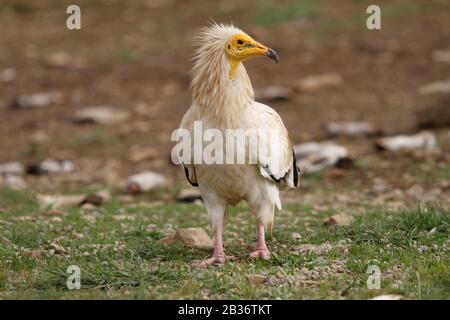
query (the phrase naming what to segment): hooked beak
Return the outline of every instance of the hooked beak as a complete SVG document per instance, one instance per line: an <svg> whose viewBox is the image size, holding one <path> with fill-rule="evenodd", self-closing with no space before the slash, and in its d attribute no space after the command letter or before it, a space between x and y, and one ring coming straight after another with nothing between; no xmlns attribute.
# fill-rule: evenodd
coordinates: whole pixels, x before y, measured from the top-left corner
<svg viewBox="0 0 450 320"><path fill-rule="evenodd" d="M279 56L277 52L270 48L269 47L266 53L266 56L271 59L275 60L275 61L277 64L279 60Z"/></svg>
<svg viewBox="0 0 450 320"><path fill-rule="evenodd" d="M275 60L275 61L277 64L279 60L279 56L278 53L274 50L258 42L254 42L254 47L258 49L260 55L264 55L273 60Z"/></svg>

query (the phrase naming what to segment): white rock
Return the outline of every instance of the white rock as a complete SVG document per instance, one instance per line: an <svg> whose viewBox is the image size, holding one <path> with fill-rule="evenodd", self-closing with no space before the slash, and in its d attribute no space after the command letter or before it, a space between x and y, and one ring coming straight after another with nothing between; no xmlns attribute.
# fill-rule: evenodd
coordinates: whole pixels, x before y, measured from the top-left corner
<svg viewBox="0 0 450 320"><path fill-rule="evenodd" d="M12 68L7 68L0 71L0 82L10 82L15 80L17 75L16 69Z"/></svg>
<svg viewBox="0 0 450 320"><path fill-rule="evenodd" d="M379 139L377 142L377 147L383 150L397 151L404 150L427 149L435 148L436 144L436 138L434 134L428 131L423 131L415 135L405 136L407 135L401 135Z"/></svg>
<svg viewBox="0 0 450 320"><path fill-rule="evenodd" d="M78 123L89 123L110 124L114 124L122 122L128 119L129 115L127 111L107 106L97 106L95 107L88 107L76 112L72 119Z"/></svg>
<svg viewBox="0 0 450 320"><path fill-rule="evenodd" d="M86 67L87 65L87 59L83 57L73 57L67 53L65 52L54 52L45 57L44 64L49 67L61 68L65 68L69 67L77 69L82 69Z"/></svg>
<svg viewBox="0 0 450 320"><path fill-rule="evenodd" d="M150 171L140 173L132 176L128 178L127 183L127 190L134 192L146 192L151 190L157 187L163 186L166 181L165 177L157 173Z"/></svg>
<svg viewBox="0 0 450 320"><path fill-rule="evenodd" d="M63 98L62 93L58 92L44 92L28 95L22 95L18 97L13 101L12 106L14 108L37 108L42 107L53 104L61 103Z"/></svg>
<svg viewBox="0 0 450 320"><path fill-rule="evenodd" d="M54 160L48 159L43 161L40 165L41 170L47 173L64 173L73 172L75 168L74 163L68 160Z"/></svg>
<svg viewBox="0 0 450 320"><path fill-rule="evenodd" d="M343 159L348 158L349 154L347 149L342 146L329 141L319 143L313 142L305 143L294 146L294 152L296 156L299 161L299 166L302 171L307 173L319 171L325 168L333 166L337 164L339 160Z"/></svg>
<svg viewBox="0 0 450 320"><path fill-rule="evenodd" d="M449 80L443 81L438 81L427 84L420 87L419 86L418 92L423 95L439 93L450 93L450 78Z"/></svg>
<svg viewBox="0 0 450 320"><path fill-rule="evenodd" d="M450 64L450 50L434 50L432 54L432 59L437 62L445 63Z"/></svg>
<svg viewBox="0 0 450 320"><path fill-rule="evenodd" d="M24 173L24 166L19 162L9 162L0 165L0 174L9 174L20 175Z"/></svg>
<svg viewBox="0 0 450 320"><path fill-rule="evenodd" d="M79 206L78 205L84 200L85 196L83 195L39 195L39 194L35 196L42 207L49 207L57 209L62 208L67 208Z"/></svg>
<svg viewBox="0 0 450 320"><path fill-rule="evenodd" d="M328 135L333 136L339 136L356 137L367 136L376 134L381 131L368 122L362 121L340 121L338 122L330 122L324 125L324 129Z"/></svg>
<svg viewBox="0 0 450 320"><path fill-rule="evenodd" d="M72 61L72 57L68 54L64 52L56 52L48 55L45 59L45 63L47 66L56 67L65 67L69 65Z"/></svg>
<svg viewBox="0 0 450 320"><path fill-rule="evenodd" d="M11 174L7 174L4 178L3 181L3 185L10 188L15 189L22 189L26 188L27 184L23 178L19 176Z"/></svg>
<svg viewBox="0 0 450 320"><path fill-rule="evenodd" d="M30 135L30 139L32 143L39 144L43 145L47 143L50 139L48 135L45 131L39 130Z"/></svg>
<svg viewBox="0 0 450 320"><path fill-rule="evenodd" d="M292 239L296 240L300 240L302 237L300 233L295 232L291 234Z"/></svg>
<svg viewBox="0 0 450 320"><path fill-rule="evenodd" d="M327 73L323 74L310 75L305 77L300 80L298 86L300 90L308 91L317 90L321 88L326 87L335 86L341 84L343 81L342 77L337 73Z"/></svg>

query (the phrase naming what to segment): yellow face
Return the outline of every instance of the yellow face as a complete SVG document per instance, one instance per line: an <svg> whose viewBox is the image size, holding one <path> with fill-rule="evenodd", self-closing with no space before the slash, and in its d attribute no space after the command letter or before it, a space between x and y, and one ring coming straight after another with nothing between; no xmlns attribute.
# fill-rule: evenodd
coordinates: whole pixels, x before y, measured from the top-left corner
<svg viewBox="0 0 450 320"><path fill-rule="evenodd" d="M232 61L241 62L249 58L253 57L262 56L266 56L277 61L278 63L278 56L275 51L269 48L262 44L257 42L249 36L245 34L236 34L227 44L226 50L228 55Z"/></svg>

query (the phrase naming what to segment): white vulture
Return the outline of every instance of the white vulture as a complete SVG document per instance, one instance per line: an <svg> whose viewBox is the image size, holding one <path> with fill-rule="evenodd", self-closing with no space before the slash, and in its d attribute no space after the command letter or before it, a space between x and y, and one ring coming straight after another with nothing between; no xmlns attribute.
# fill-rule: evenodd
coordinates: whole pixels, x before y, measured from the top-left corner
<svg viewBox="0 0 450 320"><path fill-rule="evenodd" d="M249 78L242 62L252 57L265 56L278 62L278 55L275 51L256 41L235 26L214 23L202 30L196 40L198 47L194 57L193 78L191 84L193 99L191 106L182 119L180 128L189 132L195 140L194 125L195 121L201 121L203 131L207 129L219 130L226 137L226 130L253 129L257 136L268 145L266 153L255 151L255 146L244 137L246 162L237 164L225 162L208 164L191 161L182 162L187 179L193 186L198 186L208 213L214 233L214 251L212 257L199 263L199 267L206 267L210 265L224 263L226 259L223 247L223 228L228 206L246 200L257 220L257 249L249 255L255 258L270 259L270 254L265 241L265 229L272 227L275 208L281 209L279 190L297 187L299 179L295 156L287 131L279 115L271 108L254 100L254 92ZM270 140L267 136L266 132L271 130L278 134ZM250 154L257 155L256 161L249 163Z"/></svg>

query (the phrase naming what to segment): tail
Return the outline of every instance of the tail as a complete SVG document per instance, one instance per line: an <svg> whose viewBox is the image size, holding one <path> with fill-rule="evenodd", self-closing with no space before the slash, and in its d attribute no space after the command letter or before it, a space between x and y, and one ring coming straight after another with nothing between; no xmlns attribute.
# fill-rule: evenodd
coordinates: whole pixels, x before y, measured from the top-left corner
<svg viewBox="0 0 450 320"><path fill-rule="evenodd" d="M257 219L264 223L265 228L269 229L271 233L272 232L275 210L275 206L280 211L282 207L278 188L274 183L267 182L266 197L262 202L257 213Z"/></svg>
<svg viewBox="0 0 450 320"><path fill-rule="evenodd" d="M279 191L278 186L272 183L267 183L267 193L271 202L276 206L278 210L281 210L282 208Z"/></svg>

